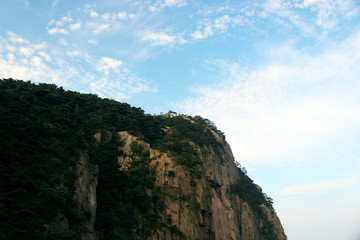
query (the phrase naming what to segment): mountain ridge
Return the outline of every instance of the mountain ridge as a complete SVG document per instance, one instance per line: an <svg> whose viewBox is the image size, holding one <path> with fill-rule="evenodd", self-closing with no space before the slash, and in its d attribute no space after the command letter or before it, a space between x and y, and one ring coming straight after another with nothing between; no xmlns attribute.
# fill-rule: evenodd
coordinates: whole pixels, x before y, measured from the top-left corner
<svg viewBox="0 0 360 240"><path fill-rule="evenodd" d="M1 116L1 149L3 161L1 186L4 190L0 196L2 238L7 239L95 239L247 239L286 239L286 235L272 206L272 202L235 163L230 147L226 142L224 133L217 129L214 123L199 116L194 117L178 114L172 111L165 115L146 115L142 109L108 99L101 99L94 95L67 91L52 84L39 84L3 78L0 82Z"/></svg>

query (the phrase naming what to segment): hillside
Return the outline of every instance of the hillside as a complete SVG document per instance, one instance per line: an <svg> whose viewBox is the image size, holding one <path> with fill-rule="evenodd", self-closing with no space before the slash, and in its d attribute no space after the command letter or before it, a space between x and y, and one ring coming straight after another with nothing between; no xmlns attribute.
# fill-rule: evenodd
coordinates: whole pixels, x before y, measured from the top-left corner
<svg viewBox="0 0 360 240"><path fill-rule="evenodd" d="M3 78L0 82L0 150L1 154L0 181L0 239L7 239L219 239L257 240L286 239L283 229L272 206L272 202L241 168L236 166L230 147L225 140L225 135L210 121L199 116L192 117L171 112L164 115L146 115L142 109L109 99L102 99L94 95L68 91L51 84L39 84Z"/></svg>

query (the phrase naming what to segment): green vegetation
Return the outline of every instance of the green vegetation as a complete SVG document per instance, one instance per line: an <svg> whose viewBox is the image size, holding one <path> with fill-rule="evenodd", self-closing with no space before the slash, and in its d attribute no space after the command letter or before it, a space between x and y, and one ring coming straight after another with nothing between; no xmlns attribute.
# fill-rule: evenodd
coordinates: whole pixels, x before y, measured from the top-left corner
<svg viewBox="0 0 360 240"><path fill-rule="evenodd" d="M117 162L117 157L125 154L117 150L119 142L116 138L112 138L109 142L101 142L96 148L91 150L90 159L99 166L98 190L97 191L98 202L96 228L98 235L101 239L133 239L134 232L136 232L136 236L144 239L150 235L153 230L160 227L158 219L165 206L161 197L161 191L154 186L155 176L148 164L150 160L143 152L142 146L138 144L131 145L136 154L141 156L138 160L134 160L129 171L119 171L119 166ZM141 228L136 227L141 223ZM150 197L147 192L151 192ZM117 136L114 132L113 136Z"/></svg>
<svg viewBox="0 0 360 240"><path fill-rule="evenodd" d="M81 152L88 152L90 167L97 165L99 169L97 192L97 218L95 227L100 239L123 239L146 238L152 232L162 227L159 223L159 216L164 211L163 192L154 186L155 176L154 170L149 167L149 154L140 144L132 143L131 148L136 157L128 171L119 171L117 157L125 154L117 149L121 142L116 136L118 131L127 131L131 134L148 143L153 147L169 153L176 159L177 163L185 167L190 175L194 187L203 170L203 164L200 159L198 150L190 143L194 143L203 150L210 145L216 151L220 147L210 129L224 136L211 121L198 116L193 118L194 123L172 112L170 117L148 115L141 109L109 99L102 99L94 95L67 91L53 84L38 84L10 79L1 79L0 84L0 150L1 154L0 179L0 239L79 239L83 222L89 217L79 212L73 201L76 175L76 165ZM46 225L54 219L58 212L64 214L69 221L69 231L59 234L44 234ZM96 144L93 135L98 132L102 132L102 140ZM189 199L191 210L200 211L197 203ZM171 231L182 236L173 226ZM175 173L169 172L169 177L176 177Z"/></svg>
<svg viewBox="0 0 360 240"><path fill-rule="evenodd" d="M257 219L262 220L262 226L260 229L261 239L268 240L277 240L277 236L274 232L273 225L269 220L266 213L261 205L265 205L273 212L272 199L268 197L256 186L252 180L248 177L244 168L238 167L238 171L240 176L240 180L238 183L231 185L231 192L239 196L242 200L247 202L250 207L256 215Z"/></svg>
<svg viewBox="0 0 360 240"><path fill-rule="evenodd" d="M38 84L10 79L1 79L0 84L0 161L0 239L80 239L83 228L83 223L89 220L90 213L79 210L74 201L76 173L76 165L82 152L89 154L89 168L99 167L97 191L97 208L95 230L100 239L145 239L155 232L167 228L175 237L185 238L182 232L165 217L166 223L160 223L165 210L164 196L172 197L199 216L201 210L200 205L196 200L197 181L201 178L204 168L201 156L212 151L221 158L221 145L212 132L216 132L223 140L226 136L217 129L214 123L199 116L195 117L180 115L172 111L165 115L154 116L147 114L141 109L109 99L101 99L95 95L66 91L61 87L51 84ZM160 188L155 186L156 174L149 164L151 160L149 152L142 144L134 141L130 146L133 155L131 165L126 171L121 171L118 162L118 157L127 157L119 148L123 143L118 137L118 131L126 131L147 143L153 148L166 152L174 158L176 162L184 168L189 176L193 192L191 196L174 196L162 192ZM231 191L247 202L262 221L261 235L263 239L276 239L273 228L261 206L263 203L272 210L272 199L263 194L239 167L240 182L231 186ZM60 212L69 220L69 229L61 233L46 233L46 228ZM167 173L170 178L177 177L175 171L171 170ZM94 135L101 132L101 141L95 140ZM217 183L210 181L210 185L215 188L220 187Z"/></svg>

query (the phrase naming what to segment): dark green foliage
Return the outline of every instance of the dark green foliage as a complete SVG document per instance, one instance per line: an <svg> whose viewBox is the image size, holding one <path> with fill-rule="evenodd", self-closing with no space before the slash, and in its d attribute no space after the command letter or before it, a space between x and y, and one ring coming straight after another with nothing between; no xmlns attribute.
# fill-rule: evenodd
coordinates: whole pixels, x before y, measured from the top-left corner
<svg viewBox="0 0 360 240"><path fill-rule="evenodd" d="M82 223L89 217L78 211L73 201L76 175L76 164L82 151L89 154L90 167L98 166L99 170L97 193L97 214L95 227L100 239L124 239L145 238L153 231L162 227L159 222L160 213L164 211L163 192L154 186L155 174L149 166L149 152L144 150L143 146L135 142L130 145L136 160L132 162L129 171L119 171L117 157L124 154L117 149L120 143L116 136L118 131L126 131L151 145L174 156L178 164L184 166L190 174L193 187L201 175L203 166L198 150L190 143L194 143L203 150L212 147L215 152L219 150L219 144L211 131L212 130L224 137L211 121L197 116L193 118L194 124L172 111L170 117L146 115L142 109L108 99L102 99L94 95L67 91L53 84L38 84L10 79L1 79L0 84L0 199L0 239L80 239ZM44 225L50 223L58 213L64 214L69 221L69 231L59 234L45 235ZM190 207L194 212L198 211L199 205L189 198ZM95 143L93 135L98 132L103 133L100 143ZM172 227L173 233L182 236L176 229ZM169 177L176 177L174 172L169 171Z"/></svg>
<svg viewBox="0 0 360 240"><path fill-rule="evenodd" d="M186 239L186 237L180 230L179 228L178 230L178 227L174 225L171 225L169 228L170 232L174 235L178 237L180 239Z"/></svg>
<svg viewBox="0 0 360 240"><path fill-rule="evenodd" d="M97 190L98 201L96 229L101 239L133 239L135 230L137 237L145 238L149 236L152 230L159 228L158 220L160 212L164 211L164 204L159 189L155 188L154 183L154 174L149 167L149 158L143 155L139 160L134 160L128 171L119 171L119 166L117 162L117 156L124 154L117 151L118 142L114 139L109 142L100 142L99 146L90 154L90 159L99 166L98 191ZM141 145L136 145L135 149L143 149ZM151 191L151 197L147 194ZM137 227L142 224L142 228ZM143 150L137 153L143 153Z"/></svg>
<svg viewBox="0 0 360 240"><path fill-rule="evenodd" d="M246 174L245 169L238 167L238 171L240 176L240 180L238 183L231 185L231 192L239 196L243 200L247 202L257 217L257 219L261 219L263 224L260 230L261 237L265 240L276 240L278 236L274 233L273 224L269 221L264 209L260 206L263 204L268 207L272 212L273 210L272 203L272 199L266 196L266 194L262 193L250 178Z"/></svg>
<svg viewBox="0 0 360 240"><path fill-rule="evenodd" d="M194 116L196 117L187 116L187 117L204 126L209 128L217 133L225 140L225 134L219 130L217 128L214 122L213 122L208 119L202 117L198 115Z"/></svg>
<svg viewBox="0 0 360 240"><path fill-rule="evenodd" d="M220 155L219 149L223 146L217 141L211 130L211 126L206 124L206 121L199 117L197 118L186 117L194 121L193 123L182 116L178 115L174 112L170 111L169 114L170 117L165 117L159 116L165 126L168 127L168 133L153 146L165 152L169 151L174 158L176 159L177 163L185 167L189 172L192 179L191 180L194 185L196 184L195 180L200 178L202 171L203 163L200 158L198 150L193 147L192 142L203 149L210 147L218 154Z"/></svg>
<svg viewBox="0 0 360 240"><path fill-rule="evenodd" d="M4 239L43 239L44 224L49 223L59 211L66 214L70 222L75 223L79 222L80 216L77 216L72 200L74 188L75 174L74 166L77 159L77 147L81 147L81 142L77 142L77 134L72 128L72 115L69 109L68 102L63 98L56 100L52 92L56 88L60 96L65 93L62 89L58 89L53 85L40 85L37 89L29 82L24 82L8 80L1 80L0 85L0 150L1 156L0 177L0 231L4 235Z"/></svg>
<svg viewBox="0 0 360 240"><path fill-rule="evenodd" d="M172 170L171 170L168 172L168 176L171 177L176 177L176 172Z"/></svg>

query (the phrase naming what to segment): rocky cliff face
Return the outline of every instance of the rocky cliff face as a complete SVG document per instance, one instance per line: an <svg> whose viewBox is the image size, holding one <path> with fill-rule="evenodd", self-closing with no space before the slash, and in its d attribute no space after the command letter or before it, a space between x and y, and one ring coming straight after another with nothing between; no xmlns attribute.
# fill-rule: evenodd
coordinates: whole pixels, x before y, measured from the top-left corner
<svg viewBox="0 0 360 240"><path fill-rule="evenodd" d="M218 149L209 146L201 148L191 141L190 145L197 151L197 155L202 165L199 174L195 175L189 169L178 162L171 152L165 152L151 148L149 144L125 131L118 132L116 136L106 130L104 136L99 132L94 135L95 147L102 141L109 142L112 138L116 138L118 143L117 148L122 154L116 158L119 168L115 171L124 172L131 171L133 163L137 161L142 161L138 152L144 158L150 159L148 166L155 174L155 186L160 189L165 207L158 220L161 224L150 233L145 239L152 240L185 239L223 240L227 239L238 240L267 240L274 239L283 240L287 239L278 217L272 207L264 203L257 205L250 201L246 201L232 190L232 186L241 182L243 175L239 174L239 170L236 165L229 145L216 133L212 131L218 144ZM89 157L87 153L82 152L76 167L76 173L74 202L77 207L78 214L86 216L81 227L81 240L94 240L98 239L95 229L97 205L97 196L96 191L98 180L99 171L97 166L89 164ZM54 234L68 231L69 223L65 216L59 213L53 221L47 227L46 234ZM144 239L134 231L133 235L128 239ZM254 190L262 196L262 191L260 187L254 184ZM152 192L149 188L146 193L151 200ZM139 230L142 227L140 222Z"/></svg>
<svg viewBox="0 0 360 240"><path fill-rule="evenodd" d="M97 166L89 167L88 159L88 155L85 153L81 153L80 158L77 164L76 169L77 178L75 182L75 193L74 200L77 207L78 213L82 215L88 216L83 223L82 227L81 240L96 240L97 238L94 230L94 226L96 217L96 206L97 208L96 190L98 179L98 174L99 174Z"/></svg>
<svg viewBox="0 0 360 240"><path fill-rule="evenodd" d="M240 178L230 147L219 135L213 132L219 144L217 151L211 147L201 148L194 143L190 143L196 150L203 164L200 176L195 177L183 166L177 163L176 159L169 153L150 148L150 145L125 132L117 133L124 144L120 147L126 155L118 158L120 166L120 171L128 171L135 154L131 150L131 144L135 142L140 145L149 153L150 167L156 171L156 178L155 185L160 188L163 193L166 209L162 216L161 221L167 226L156 231L149 239L220 239L247 240L268 239L261 232L266 220L272 227L272 239L287 240L280 222L274 210L264 204L260 206L266 216L260 219L248 203L235 194L231 192L231 186L239 182Z"/></svg>

